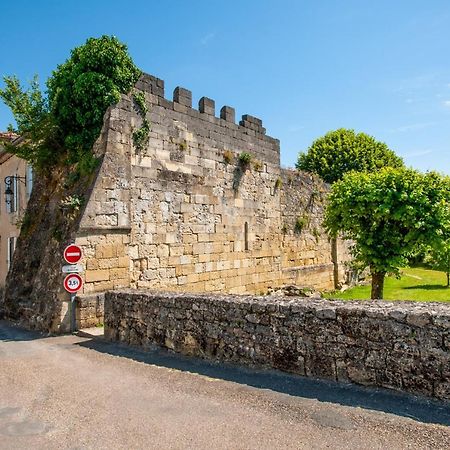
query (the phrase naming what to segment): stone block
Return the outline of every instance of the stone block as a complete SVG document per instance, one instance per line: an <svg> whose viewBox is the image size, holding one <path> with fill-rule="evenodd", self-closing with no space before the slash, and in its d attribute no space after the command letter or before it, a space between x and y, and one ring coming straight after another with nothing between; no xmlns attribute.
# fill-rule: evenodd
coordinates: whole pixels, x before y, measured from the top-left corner
<svg viewBox="0 0 450 450"><path fill-rule="evenodd" d="M185 89L181 87L176 87L173 94L173 101L175 102L183 105L190 108L192 107L192 92L189 90Z"/></svg>
<svg viewBox="0 0 450 450"><path fill-rule="evenodd" d="M199 112L203 114L215 116L215 101L211 99L206 97L202 97L199 101Z"/></svg>
<svg viewBox="0 0 450 450"><path fill-rule="evenodd" d="M234 124L235 122L235 109L231 107L227 106L223 106L220 111L220 118L226 121Z"/></svg>
<svg viewBox="0 0 450 450"><path fill-rule="evenodd" d="M109 270L105 269L106 270L90 270L86 271L85 278L86 283L101 281L106 281L110 279L110 274Z"/></svg>

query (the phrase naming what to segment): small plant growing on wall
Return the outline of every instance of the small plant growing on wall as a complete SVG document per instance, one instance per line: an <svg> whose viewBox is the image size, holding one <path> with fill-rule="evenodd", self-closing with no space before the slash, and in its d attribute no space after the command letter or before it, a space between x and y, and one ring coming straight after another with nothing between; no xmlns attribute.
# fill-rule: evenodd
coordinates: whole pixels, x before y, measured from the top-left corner
<svg viewBox="0 0 450 450"><path fill-rule="evenodd" d="M247 152L241 152L238 158L240 163L243 167L248 168L248 167L251 162L253 158L252 154L251 154Z"/></svg>
<svg viewBox="0 0 450 450"><path fill-rule="evenodd" d="M262 170L263 166L262 162L258 160L254 160L253 165L254 170L258 171Z"/></svg>
<svg viewBox="0 0 450 450"><path fill-rule="evenodd" d="M275 182L275 190L276 190L280 189L282 185L282 181L281 177L278 177Z"/></svg>
<svg viewBox="0 0 450 450"><path fill-rule="evenodd" d="M233 162L234 156L233 152L229 150L225 150L223 154L223 157L226 164L231 164Z"/></svg>
<svg viewBox="0 0 450 450"><path fill-rule="evenodd" d="M183 151L186 151L188 146L187 147L187 142L188 141L184 140L183 141L179 143L179 149Z"/></svg>
<svg viewBox="0 0 450 450"><path fill-rule="evenodd" d="M318 228L316 227L314 227L312 231L313 236L314 236L317 243L319 242L320 234L320 232Z"/></svg>
<svg viewBox="0 0 450 450"><path fill-rule="evenodd" d="M68 195L62 199L60 205L60 209L65 212L69 220L76 218L77 214L84 202L84 198L82 196L74 195Z"/></svg>
<svg viewBox="0 0 450 450"><path fill-rule="evenodd" d="M148 108L145 100L145 96L143 92L135 92L133 95L133 99L137 107L138 112L142 119L142 123L141 127L133 131L133 143L137 150L143 150L148 143L149 139L150 125L149 121L147 119Z"/></svg>
<svg viewBox="0 0 450 450"><path fill-rule="evenodd" d="M298 217L295 224L294 231L297 233L301 233L307 224L307 218L303 216L299 216L301 217Z"/></svg>
<svg viewBox="0 0 450 450"><path fill-rule="evenodd" d="M283 234L287 234L288 230L288 228L286 224L284 224L281 229L281 231Z"/></svg>

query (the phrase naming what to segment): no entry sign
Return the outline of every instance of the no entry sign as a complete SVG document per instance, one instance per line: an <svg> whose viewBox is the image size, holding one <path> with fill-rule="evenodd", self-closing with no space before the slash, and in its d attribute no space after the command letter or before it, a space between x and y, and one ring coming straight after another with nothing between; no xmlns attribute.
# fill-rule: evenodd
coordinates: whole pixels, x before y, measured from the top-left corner
<svg viewBox="0 0 450 450"><path fill-rule="evenodd" d="M81 248L78 246L73 244L68 246L67 246L64 251L64 259L70 264L75 264L80 261L80 260L82 256Z"/></svg>
<svg viewBox="0 0 450 450"><path fill-rule="evenodd" d="M82 278L77 274L73 273L66 276L64 280L64 287L66 291L72 294L77 292L77 291L81 289L82 285Z"/></svg>

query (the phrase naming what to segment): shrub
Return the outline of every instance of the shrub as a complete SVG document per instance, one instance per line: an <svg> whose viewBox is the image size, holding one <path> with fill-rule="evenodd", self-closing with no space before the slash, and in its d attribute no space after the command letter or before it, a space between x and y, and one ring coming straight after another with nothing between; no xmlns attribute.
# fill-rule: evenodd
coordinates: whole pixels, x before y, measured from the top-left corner
<svg viewBox="0 0 450 450"><path fill-rule="evenodd" d="M239 156L238 158L240 163L244 166L248 166L252 160L253 158L252 154L251 154L247 152L242 152Z"/></svg>
<svg viewBox="0 0 450 450"><path fill-rule="evenodd" d="M226 164L231 164L234 158L234 153L229 150L225 150L223 154L223 157Z"/></svg>

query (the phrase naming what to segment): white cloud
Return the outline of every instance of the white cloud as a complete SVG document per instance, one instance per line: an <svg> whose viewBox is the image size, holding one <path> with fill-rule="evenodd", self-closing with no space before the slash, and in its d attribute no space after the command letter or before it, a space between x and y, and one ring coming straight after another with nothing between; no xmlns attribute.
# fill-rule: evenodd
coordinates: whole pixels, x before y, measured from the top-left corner
<svg viewBox="0 0 450 450"><path fill-rule="evenodd" d="M305 126L297 125L293 125L288 128L288 131L294 133L302 130L306 127Z"/></svg>
<svg viewBox="0 0 450 450"><path fill-rule="evenodd" d="M433 150L431 149L421 149L423 150L419 150L404 154L405 157L418 157L427 155L433 153Z"/></svg>
<svg viewBox="0 0 450 450"><path fill-rule="evenodd" d="M450 107L450 100L446 100L442 102L444 106L449 107Z"/></svg>
<svg viewBox="0 0 450 450"><path fill-rule="evenodd" d="M396 132L405 132L423 129L429 127L436 125L439 122L421 122L423 123L418 123L407 125L401 126L391 130L390 131L395 133Z"/></svg>
<svg viewBox="0 0 450 450"><path fill-rule="evenodd" d="M207 34L201 38L200 42L202 45L206 45L215 37L215 33L209 33Z"/></svg>

